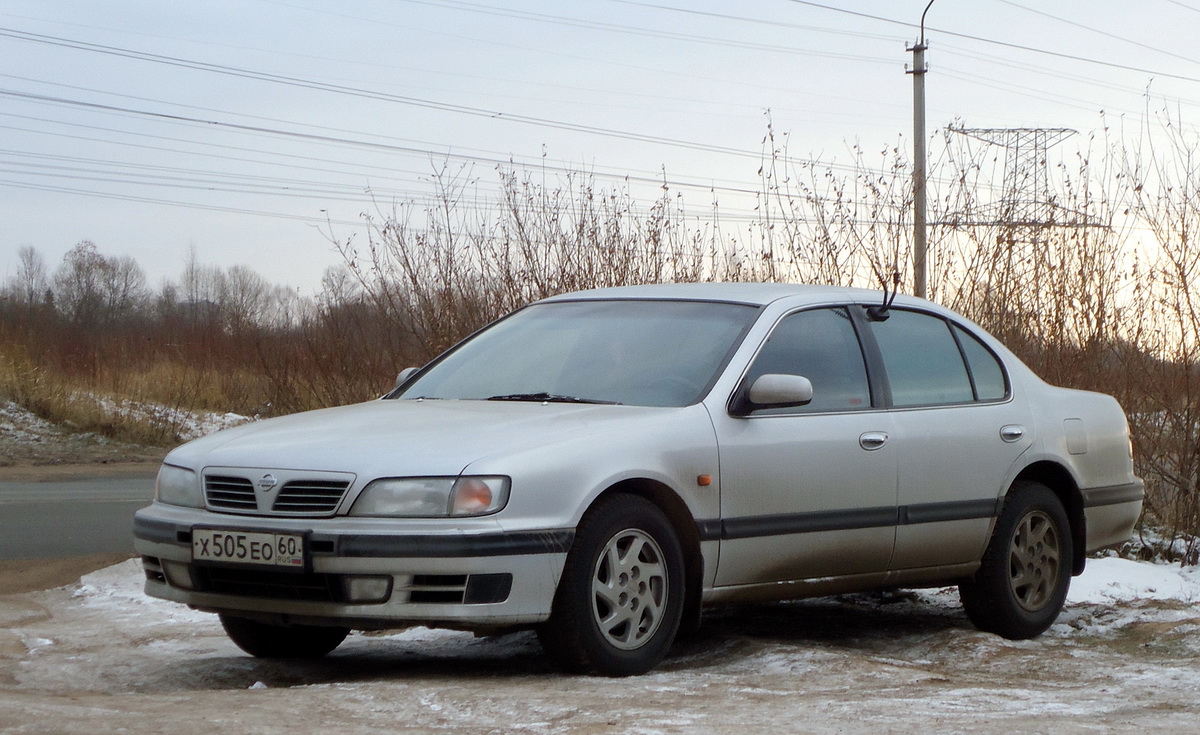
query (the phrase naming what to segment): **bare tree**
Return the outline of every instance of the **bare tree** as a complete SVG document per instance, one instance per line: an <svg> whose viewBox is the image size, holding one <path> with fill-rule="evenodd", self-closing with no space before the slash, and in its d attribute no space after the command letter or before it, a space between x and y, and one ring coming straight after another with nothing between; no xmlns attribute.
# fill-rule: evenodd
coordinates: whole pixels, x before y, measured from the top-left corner
<svg viewBox="0 0 1200 735"><path fill-rule="evenodd" d="M104 305L103 288L107 263L91 240L82 240L66 253L54 276L54 290L58 308L68 320L79 325L92 326L98 322Z"/></svg>
<svg viewBox="0 0 1200 735"><path fill-rule="evenodd" d="M18 252L18 270L10 280L5 290L10 298L16 303L30 307L44 303L49 284L45 262L40 253L32 246L27 245L21 247Z"/></svg>
<svg viewBox="0 0 1200 735"><path fill-rule="evenodd" d="M235 334L240 334L261 323L273 294L273 286L267 280L247 266L236 265L229 268L216 282L216 298L219 310L226 328Z"/></svg>
<svg viewBox="0 0 1200 735"><path fill-rule="evenodd" d="M105 259L105 266L102 272L102 289L105 299L106 317L114 322L127 318L144 308L150 296L145 275L141 268L130 255Z"/></svg>

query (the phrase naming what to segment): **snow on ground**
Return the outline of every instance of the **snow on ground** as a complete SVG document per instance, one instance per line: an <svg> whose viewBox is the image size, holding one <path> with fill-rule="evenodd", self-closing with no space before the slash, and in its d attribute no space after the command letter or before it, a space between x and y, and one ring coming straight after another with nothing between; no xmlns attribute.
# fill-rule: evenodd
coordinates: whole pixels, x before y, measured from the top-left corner
<svg viewBox="0 0 1200 735"><path fill-rule="evenodd" d="M105 412L166 428L173 432L181 442L195 439L216 431L235 426L254 420L250 417L230 412L192 411L171 407L156 403L136 401L127 399L117 400L105 397L88 395Z"/></svg>
<svg viewBox="0 0 1200 735"><path fill-rule="evenodd" d="M130 444L109 439L94 433L74 431L67 427L46 421L13 401L0 401L0 466L65 466L115 462L146 461L161 457L161 449ZM94 401L104 412L135 417L159 427L168 436L184 441L253 420L248 417L232 413L180 410L152 403L125 401L119 402L89 394L77 394L76 399Z"/></svg>
<svg viewBox="0 0 1200 735"><path fill-rule="evenodd" d="M1143 563L1114 557L1104 557L1089 560L1084 574L1072 580L1068 601L1071 604L1087 603L1106 604L1143 600L1174 600L1187 605L1200 605L1200 567Z"/></svg>
<svg viewBox="0 0 1200 735"><path fill-rule="evenodd" d="M61 432L55 425L33 414L14 402L10 401L2 401L0 405L0 438L17 442L24 442L28 443L44 441L47 437L56 436Z"/></svg>
<svg viewBox="0 0 1200 735"><path fill-rule="evenodd" d="M209 733L217 731L291 734L321 730L343 733L571 733L846 732L1182 732L1195 731L1200 705L1200 573L1195 569L1102 557L1089 561L1088 571L1074 581L1067 609L1049 633L1031 641L1008 641L974 630L963 617L953 589L861 595L714 610L697 638L681 641L661 667L645 676L621 679L564 676L550 669L534 636L527 632L490 638L418 628L380 634L354 634L335 652L321 661L264 661L245 656L225 638L215 617L142 595L140 565L136 559L86 575L74 586L0 599L0 695L0 733Z"/></svg>

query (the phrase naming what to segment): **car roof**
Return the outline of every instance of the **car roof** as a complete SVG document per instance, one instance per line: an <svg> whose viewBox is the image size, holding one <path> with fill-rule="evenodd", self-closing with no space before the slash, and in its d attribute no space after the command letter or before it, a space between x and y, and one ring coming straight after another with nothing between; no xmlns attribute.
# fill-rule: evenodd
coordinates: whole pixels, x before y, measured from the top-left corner
<svg viewBox="0 0 1200 735"><path fill-rule="evenodd" d="M809 284L725 282L702 282L698 283L675 283L612 287L561 294L543 300L544 302L582 300L635 299L664 300L696 300L730 302L761 306L786 298L797 306L808 303L819 304L834 302L882 303L884 295L882 291L866 289ZM899 305L920 306L934 306L923 299L899 295L895 303Z"/></svg>

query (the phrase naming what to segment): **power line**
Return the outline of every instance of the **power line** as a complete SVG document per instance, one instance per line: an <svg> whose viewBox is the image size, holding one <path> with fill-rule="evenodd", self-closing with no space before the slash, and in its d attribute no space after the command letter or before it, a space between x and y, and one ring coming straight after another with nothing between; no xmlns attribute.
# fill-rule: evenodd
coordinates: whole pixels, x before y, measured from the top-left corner
<svg viewBox="0 0 1200 735"><path fill-rule="evenodd" d="M260 48L206 41L202 42L180 37L136 32L126 28L117 28L68 22L57 19L53 21L11 14L0 14L9 17L40 22L48 22L64 26L168 41L177 44L182 42L227 49L316 61L325 64L347 64L383 69L393 73L409 74L414 72L449 77L529 85L532 81L528 78L505 77L492 74L484 75L453 72L442 69L375 63L323 55L276 51ZM747 79L727 80L709 75L688 74L677 69L665 69L620 63L610 59L599 59L600 63L637 70L701 80L711 83L733 84L740 88L752 88L767 92L792 93L795 89L765 85ZM683 101L695 101L691 98L666 95L661 91L643 93L622 89L602 89L577 85L559 84L539 78L535 85L540 89L561 89L581 92L660 100ZM327 10L268 0L259 0L264 3L376 24L403 27L376 19L331 12ZM872 34L864 34L812 27L813 31L849 35L859 35L870 38ZM553 54L595 62L597 60L571 55ZM832 99L850 99L832 95L815 95ZM735 104L732 106L762 108L757 105ZM794 24L780 24L786 27L805 28ZM551 53L542 49L535 49L541 53Z"/></svg>
<svg viewBox="0 0 1200 735"><path fill-rule="evenodd" d="M672 187L687 188L738 194L754 194L756 190L740 182L720 184L721 179L702 181L684 179L667 175L637 175L626 173L606 173L602 170L553 164L545 161L531 162L513 158L493 158L455 153L449 150L426 149L332 136L308 134L270 128L156 113L114 107L113 111L164 117L173 122L191 122L210 126L225 127L244 132L295 137L317 142L365 148L407 155L416 155L433 160L439 159L500 167L515 166L527 169L540 169L562 174L585 174L616 181L628 181L657 186L668 185ZM258 153L258 149L243 148L132 132L134 136ZM124 134L130 133L101 127L55 121L49 121L64 125ZM330 163L345 163L331 160L290 154L272 154L277 156ZM117 141L99 141L108 143L144 147L137 144ZM178 149L150 147L155 149L181 153L185 152ZM49 134L44 130L16 129L26 132ZM67 100L86 106L94 104ZM4 115L22 118L27 117L0 113ZM7 90L0 90L0 96L7 94ZM373 167L391 171L395 170L385 167ZM50 102L59 103L58 99L50 98ZM292 167L294 164L272 164ZM98 104L99 108L112 107ZM259 160L248 162L269 163ZM187 152L190 155L206 155ZM848 170L852 167L842 166Z"/></svg>
<svg viewBox="0 0 1200 735"><path fill-rule="evenodd" d="M932 31L950 36L1043 55L1156 76L1200 83L1200 77L1196 77L1129 65L1028 46L974 35L951 31L926 25L926 31ZM808 0L783 0L788 2L891 24L914 28L914 24L890 18L828 5Z"/></svg>
<svg viewBox="0 0 1200 735"><path fill-rule="evenodd" d="M562 16L490 6L459 0L400 0L409 4L451 8L494 16L519 19L564 26L621 33L645 37L682 41L750 50L886 64L895 63L890 59L831 52L824 52L779 45L743 41L637 27L628 25L584 20Z"/></svg>
<svg viewBox="0 0 1200 735"><path fill-rule="evenodd" d="M715 193L721 192L745 196L755 196L762 193L758 184L721 185L712 181L696 182L663 174L652 176L612 174L553 165L543 161L535 163L521 162L511 159L489 159L474 155L466 155L328 135L291 131L259 125L246 125L213 119L163 113L113 105L107 105L44 95L37 95L0 89L0 96L6 95L53 104L82 107L116 114L151 117L177 123L196 124L264 135L275 135L328 144L349 146L409 155L415 154L434 159L455 160L472 164L481 163L500 167L519 166L526 169L543 170L569 175L575 174L594 175L612 180L687 189L694 189ZM840 164L812 160L792 159L781 153L780 157L783 162L858 175L872 171L859 164ZM209 146L214 144L140 133L132 133L136 136ZM123 133L127 132L72 123L58 123L78 127ZM327 162L331 161L287 154L275 155ZM225 146L215 146L235 150L257 152L257 150ZM43 129L28 132L47 134ZM118 143L124 145L138 145L127 143Z"/></svg>
<svg viewBox="0 0 1200 735"><path fill-rule="evenodd" d="M1164 1L1181 8L1195 12L1200 13L1200 8L1187 4L1178 0L1164 0Z"/></svg>
<svg viewBox="0 0 1200 735"><path fill-rule="evenodd" d="M1100 35L1161 54L1192 63L1199 63L1196 59L1171 52L1162 47L1138 42L1124 36L1107 32L1087 25L1040 10L1022 5L1011 0L997 0L1003 4Z"/></svg>
<svg viewBox="0 0 1200 735"><path fill-rule="evenodd" d="M361 225L361 222L353 220L330 220L324 217L305 215L297 215L266 211L204 204L116 193L32 184L22 182L0 179L0 186L7 186L21 188L115 200L165 205L192 209L293 220L318 224L325 224L329 222L342 225Z"/></svg>
<svg viewBox="0 0 1200 735"><path fill-rule="evenodd" d="M774 28L784 28L852 37L891 41L904 40L897 37L817 26L799 24L776 20L769 20L758 18L669 6L635 0L606 0L609 2L632 6L723 20L734 20L745 23L762 25Z"/></svg>
<svg viewBox="0 0 1200 735"><path fill-rule="evenodd" d="M71 48L177 67L327 92L491 119L584 133L626 140L743 157L757 158L759 154L746 150L712 144L706 144L601 127L505 112L356 88L293 77L179 58L19 31L0 27L0 37Z"/></svg>

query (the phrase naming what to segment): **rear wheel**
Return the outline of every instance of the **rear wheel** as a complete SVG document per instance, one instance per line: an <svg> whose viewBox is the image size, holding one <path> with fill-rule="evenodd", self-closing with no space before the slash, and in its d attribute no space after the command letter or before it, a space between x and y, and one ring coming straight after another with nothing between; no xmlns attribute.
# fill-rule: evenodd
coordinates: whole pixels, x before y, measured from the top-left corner
<svg viewBox="0 0 1200 735"><path fill-rule="evenodd" d="M288 626L271 624L223 613L218 616L228 636L242 650L254 656L264 658L319 658L337 648L350 632L348 628L298 625Z"/></svg>
<svg viewBox="0 0 1200 735"><path fill-rule="evenodd" d="M662 660L673 641L680 624L684 595L682 552L675 531L656 505L638 496L619 494L601 500L583 517L564 568L550 620L539 629L539 637L548 655L561 667L572 672L620 676L644 673Z"/></svg>
<svg viewBox="0 0 1200 735"><path fill-rule="evenodd" d="M1059 615L1066 598L1073 566L1073 550L1069 523L1061 502L1050 489L1040 483L1022 482L1015 485L1005 500L1002 512L976 575L959 586L960 596L969 619L978 628L1011 639L1032 638L1045 631Z"/></svg>

